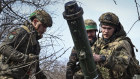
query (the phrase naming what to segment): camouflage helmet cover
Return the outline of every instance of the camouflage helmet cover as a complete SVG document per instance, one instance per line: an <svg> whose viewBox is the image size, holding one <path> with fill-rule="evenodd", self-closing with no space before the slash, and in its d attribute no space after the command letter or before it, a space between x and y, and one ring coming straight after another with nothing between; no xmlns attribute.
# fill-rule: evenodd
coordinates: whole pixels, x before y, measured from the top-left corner
<svg viewBox="0 0 140 79"><path fill-rule="evenodd" d="M114 13L108 12L103 14L102 14L99 19L100 23L102 24L106 23L107 24L118 26L120 24L118 16L117 17Z"/></svg>
<svg viewBox="0 0 140 79"><path fill-rule="evenodd" d="M83 22L85 23L86 30L96 30L97 32L97 26L96 22L91 19L87 19Z"/></svg>
<svg viewBox="0 0 140 79"><path fill-rule="evenodd" d="M47 27L51 27L52 25L52 18L51 17L46 11L42 10L38 10L34 11L30 16L30 20L31 19L35 17L36 18Z"/></svg>

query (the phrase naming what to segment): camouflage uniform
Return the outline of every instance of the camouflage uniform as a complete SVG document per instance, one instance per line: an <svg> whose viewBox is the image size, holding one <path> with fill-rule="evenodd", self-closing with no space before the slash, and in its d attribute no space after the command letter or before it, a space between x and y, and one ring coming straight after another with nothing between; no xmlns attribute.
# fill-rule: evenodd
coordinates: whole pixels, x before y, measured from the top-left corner
<svg viewBox="0 0 140 79"><path fill-rule="evenodd" d="M36 78L37 79L47 79L43 72L40 72L39 64L39 60L40 46L38 41L40 38L41 37L35 29L33 25L28 22L26 22L25 25L19 28L16 28L10 32L6 38L2 43L0 46L0 79L28 79L31 75L35 74Z"/></svg>
<svg viewBox="0 0 140 79"><path fill-rule="evenodd" d="M117 16L114 14L109 12L104 14L100 17L99 21L101 22L101 25L111 25L116 26L116 30L114 34L108 39L104 39L103 37L97 40L93 46L92 49L94 54L95 53L100 55L104 55L106 57L106 61L102 62L96 62L99 73L99 79L130 79L133 77L129 76L129 75L127 71L127 68L129 64L130 60L132 57L131 53L132 51L131 45L129 44L131 44L131 40L127 37L126 38L126 33L123 28L123 27L119 21Z"/></svg>
<svg viewBox="0 0 140 79"><path fill-rule="evenodd" d="M72 50L71 54L69 58L69 60L67 64L67 70L66 75L66 79L74 79L72 78L77 79L84 79L84 76L82 71L80 67L78 55L77 57L77 51L75 47L72 49ZM92 20L91 19L87 19L86 18L85 23L86 30L93 30L97 31L97 27L96 23ZM90 41L90 45L92 46L96 40L96 34L92 41Z"/></svg>

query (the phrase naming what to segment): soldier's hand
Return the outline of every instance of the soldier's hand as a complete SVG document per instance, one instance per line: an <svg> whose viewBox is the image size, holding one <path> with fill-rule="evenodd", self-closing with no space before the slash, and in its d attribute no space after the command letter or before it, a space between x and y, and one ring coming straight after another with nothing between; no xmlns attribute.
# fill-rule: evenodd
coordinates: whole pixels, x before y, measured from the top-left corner
<svg viewBox="0 0 140 79"><path fill-rule="evenodd" d="M102 62L102 63L106 61L106 57L103 55L99 55L94 53L93 55L95 63L96 62Z"/></svg>
<svg viewBox="0 0 140 79"><path fill-rule="evenodd" d="M95 62L99 62L101 58L101 56L97 54L94 53L93 55L94 59Z"/></svg>
<svg viewBox="0 0 140 79"><path fill-rule="evenodd" d="M30 54L29 55L28 61L34 61L40 57L38 55Z"/></svg>

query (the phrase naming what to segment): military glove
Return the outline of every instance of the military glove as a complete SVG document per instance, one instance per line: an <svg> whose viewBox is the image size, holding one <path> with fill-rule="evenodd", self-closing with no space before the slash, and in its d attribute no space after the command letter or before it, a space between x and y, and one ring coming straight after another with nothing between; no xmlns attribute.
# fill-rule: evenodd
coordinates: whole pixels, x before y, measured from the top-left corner
<svg viewBox="0 0 140 79"><path fill-rule="evenodd" d="M66 79L73 79L73 72L71 70L67 70L66 73Z"/></svg>
<svg viewBox="0 0 140 79"><path fill-rule="evenodd" d="M44 72L43 71L41 72L36 75L36 79L47 79L47 78Z"/></svg>

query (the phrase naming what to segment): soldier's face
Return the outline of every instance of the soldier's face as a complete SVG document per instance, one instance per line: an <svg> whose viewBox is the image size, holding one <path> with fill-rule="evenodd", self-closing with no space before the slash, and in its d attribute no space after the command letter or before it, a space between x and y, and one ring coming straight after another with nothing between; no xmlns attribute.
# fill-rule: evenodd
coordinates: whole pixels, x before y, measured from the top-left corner
<svg viewBox="0 0 140 79"><path fill-rule="evenodd" d="M40 24L37 30L39 34L40 33L41 35L46 31L47 27L42 24Z"/></svg>
<svg viewBox="0 0 140 79"><path fill-rule="evenodd" d="M102 25L101 28L102 34L105 39L109 39L113 34L115 30L116 29L112 26L106 25Z"/></svg>
<svg viewBox="0 0 140 79"><path fill-rule="evenodd" d="M42 35L46 30L47 27L41 23L38 19L34 19L33 22L33 24L38 33Z"/></svg>
<svg viewBox="0 0 140 79"><path fill-rule="evenodd" d="M88 40L91 41L96 37L96 30L87 30Z"/></svg>

